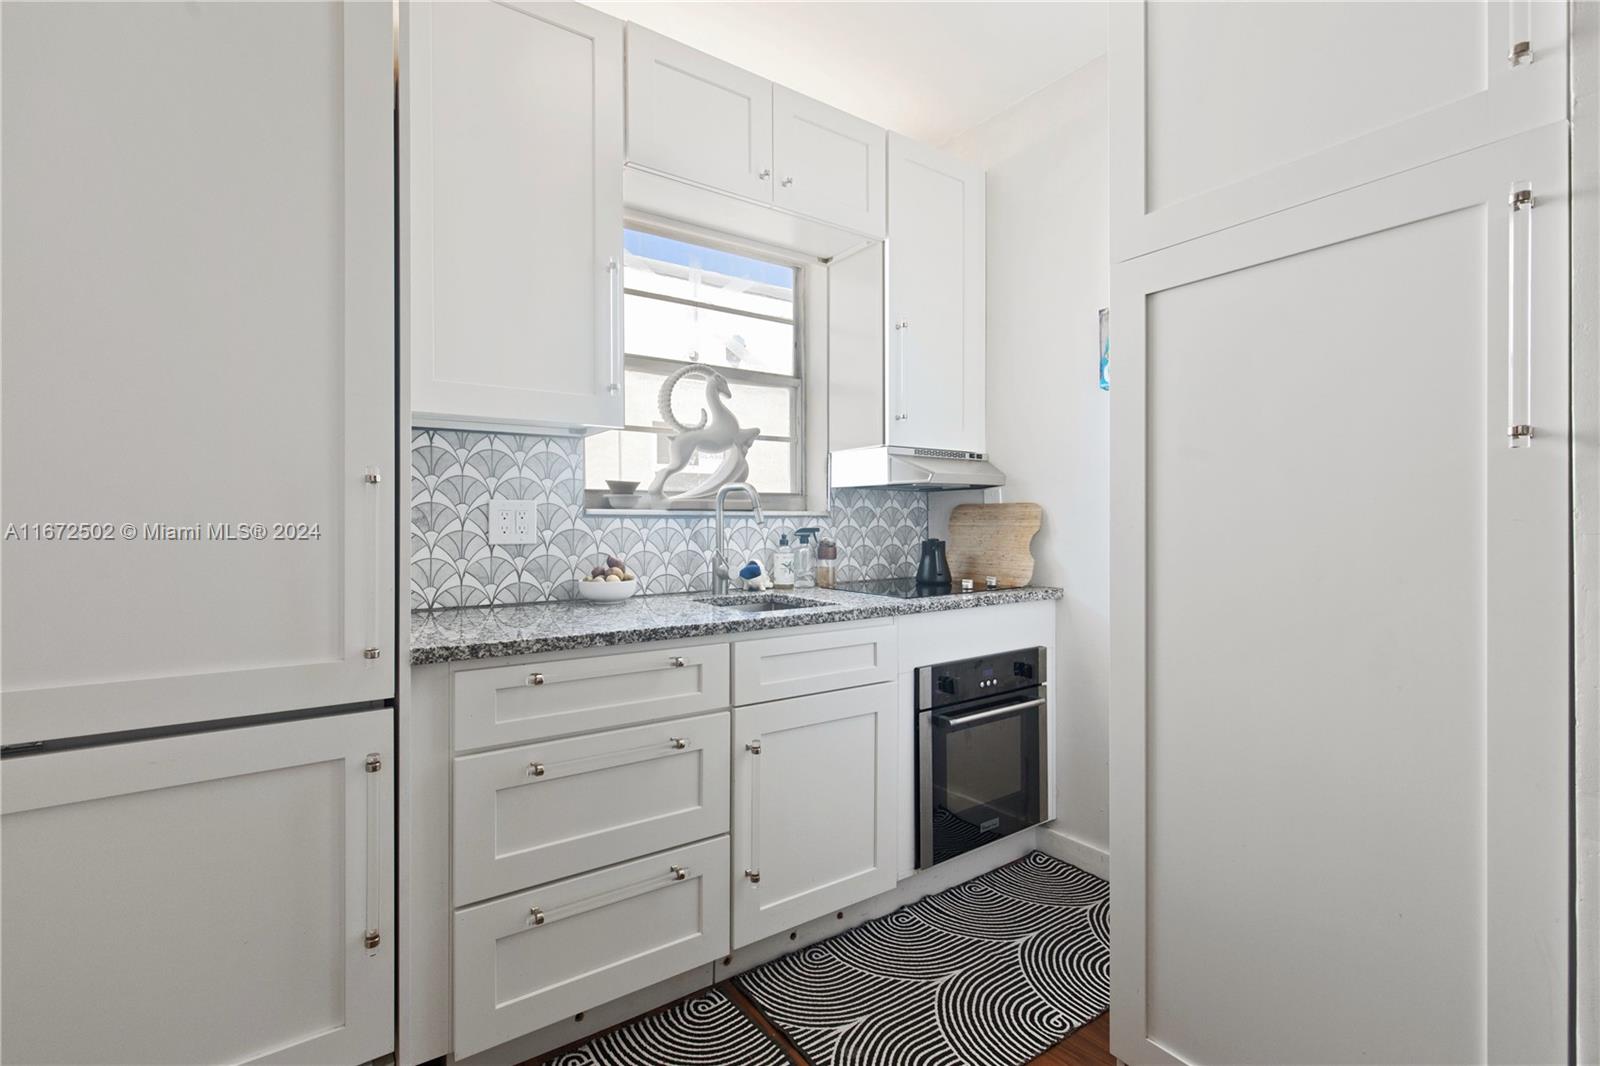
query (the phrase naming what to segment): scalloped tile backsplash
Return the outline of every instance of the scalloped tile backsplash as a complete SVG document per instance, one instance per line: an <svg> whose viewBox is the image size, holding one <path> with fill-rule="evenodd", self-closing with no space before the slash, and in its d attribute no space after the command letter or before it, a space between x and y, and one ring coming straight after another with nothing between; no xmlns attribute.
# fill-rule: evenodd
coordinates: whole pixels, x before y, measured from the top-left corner
<svg viewBox="0 0 1600 1066"><path fill-rule="evenodd" d="M713 522L709 516L638 516L584 511L582 440L567 437L419 429L412 440L411 597L413 610L526 603L574 597L577 577L610 554L626 559L649 593L708 591ZM729 542L733 554L767 556L780 534L811 523L839 544L839 580L913 576L928 527L926 497L918 492L848 488L832 493L830 511L810 520L791 516L770 519L761 527L750 516L729 520ZM489 546L487 531L490 498L534 501L538 542L529 545Z"/></svg>

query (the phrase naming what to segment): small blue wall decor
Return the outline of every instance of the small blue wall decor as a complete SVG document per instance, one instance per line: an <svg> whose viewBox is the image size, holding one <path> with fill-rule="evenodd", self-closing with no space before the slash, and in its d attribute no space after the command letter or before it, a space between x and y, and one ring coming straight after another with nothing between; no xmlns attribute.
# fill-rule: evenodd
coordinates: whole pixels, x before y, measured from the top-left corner
<svg viewBox="0 0 1600 1066"><path fill-rule="evenodd" d="M1104 391L1109 391L1109 308L1101 308L1098 313L1099 365L1099 388Z"/></svg>

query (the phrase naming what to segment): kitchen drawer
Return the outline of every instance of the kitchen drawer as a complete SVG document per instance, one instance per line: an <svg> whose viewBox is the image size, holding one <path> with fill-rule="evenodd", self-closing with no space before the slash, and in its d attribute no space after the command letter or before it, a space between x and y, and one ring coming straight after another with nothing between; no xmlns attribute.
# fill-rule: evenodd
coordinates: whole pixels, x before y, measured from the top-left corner
<svg viewBox="0 0 1600 1066"><path fill-rule="evenodd" d="M729 946L729 842L724 836L457 911L454 924L454 1053L458 1060L724 956Z"/></svg>
<svg viewBox="0 0 1600 1066"><path fill-rule="evenodd" d="M462 751L595 731L729 707L729 655L726 643L601 655L510 666L459 671L454 677L455 750Z"/></svg>
<svg viewBox="0 0 1600 1066"><path fill-rule="evenodd" d="M729 820L730 714L724 712L457 757L454 775L454 901L459 905L644 855L660 849L728 832Z"/></svg>
<svg viewBox="0 0 1600 1066"><path fill-rule="evenodd" d="M896 629L890 624L796 633L784 636L746 641L734 645L733 696L737 706L870 684L893 679L896 674Z"/></svg>

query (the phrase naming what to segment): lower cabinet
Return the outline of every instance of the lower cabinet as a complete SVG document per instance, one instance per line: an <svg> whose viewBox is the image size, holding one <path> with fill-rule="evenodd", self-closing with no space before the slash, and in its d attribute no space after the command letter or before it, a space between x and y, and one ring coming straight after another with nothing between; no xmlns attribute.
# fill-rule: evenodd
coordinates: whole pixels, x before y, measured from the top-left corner
<svg viewBox="0 0 1600 1066"><path fill-rule="evenodd" d="M734 709L733 810L733 946L740 947L892 888L896 885L896 758L894 725L900 711L895 682L781 700Z"/></svg>
<svg viewBox="0 0 1600 1066"><path fill-rule="evenodd" d="M387 1055L394 1047L392 710L372 711L7 759L0 784L0 936L4 943L0 1058L12 1063L356 1063Z"/></svg>
<svg viewBox="0 0 1600 1066"><path fill-rule="evenodd" d="M454 1054L465 1057L717 959L728 952L729 846L726 835L459 910L454 920Z"/></svg>

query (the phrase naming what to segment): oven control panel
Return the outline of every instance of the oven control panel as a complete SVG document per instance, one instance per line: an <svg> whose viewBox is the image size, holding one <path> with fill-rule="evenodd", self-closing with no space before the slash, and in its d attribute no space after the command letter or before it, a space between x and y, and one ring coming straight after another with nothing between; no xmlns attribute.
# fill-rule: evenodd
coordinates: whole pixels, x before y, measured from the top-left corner
<svg viewBox="0 0 1600 1066"><path fill-rule="evenodd" d="M1005 653L943 663L919 668L916 672L918 710L927 710L1036 687L1045 681L1045 648L1035 647Z"/></svg>

